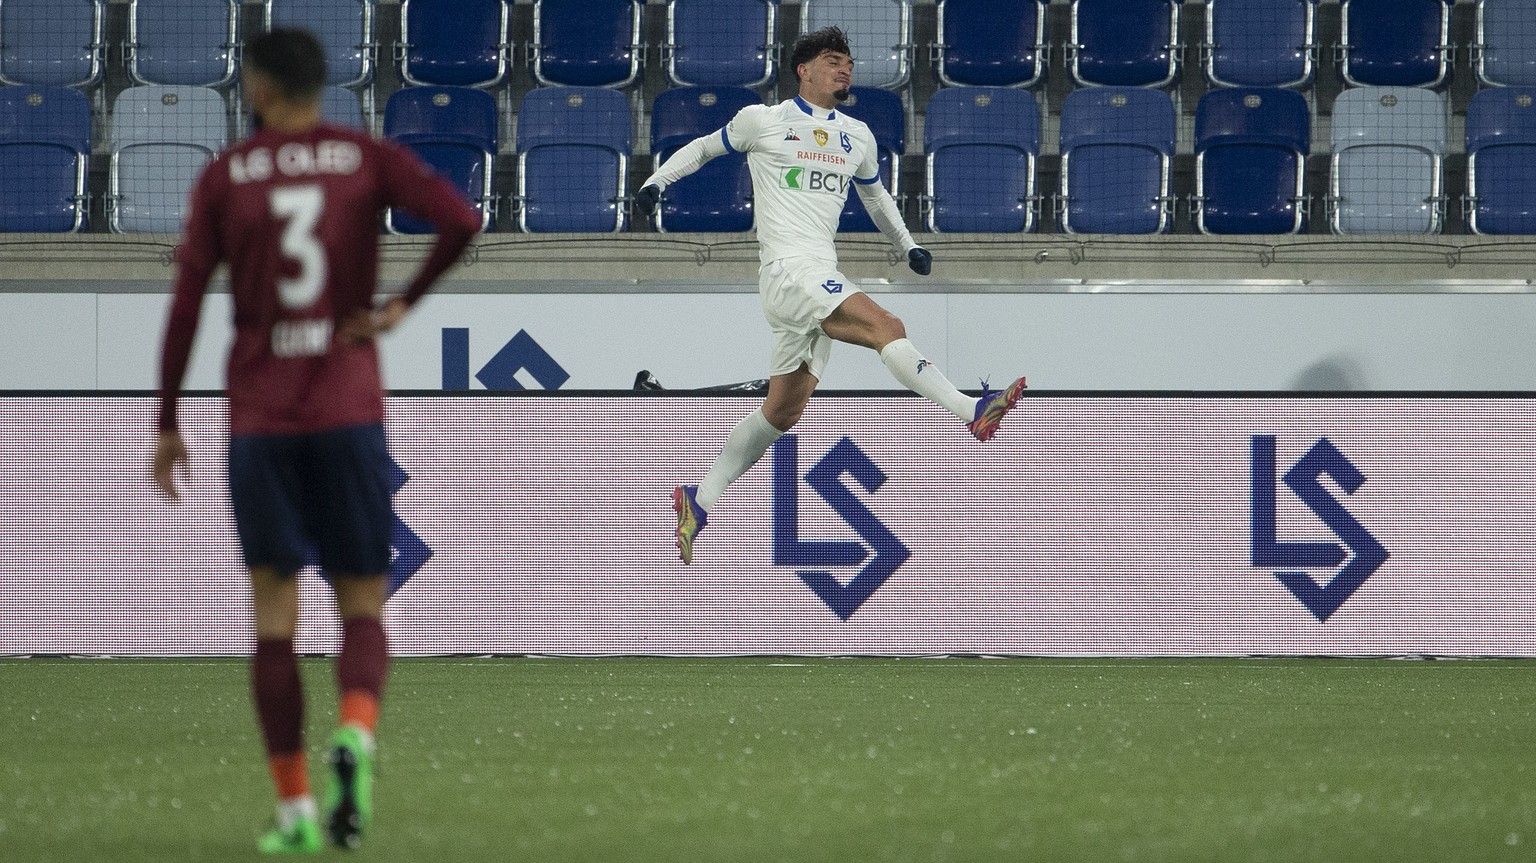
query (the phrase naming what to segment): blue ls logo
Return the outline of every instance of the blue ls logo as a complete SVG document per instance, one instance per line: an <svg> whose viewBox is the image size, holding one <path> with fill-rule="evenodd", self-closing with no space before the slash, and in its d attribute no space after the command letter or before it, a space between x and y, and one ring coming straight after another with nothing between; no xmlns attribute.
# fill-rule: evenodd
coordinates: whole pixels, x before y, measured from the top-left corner
<svg viewBox="0 0 1536 863"><path fill-rule="evenodd" d="M1323 586L1303 571L1279 571L1274 574L1320 621L1326 621L1389 557L1387 550L1319 482L1327 474L1346 494L1353 494L1365 480L1364 475L1326 438L1322 438L1284 475L1285 483L1355 555ZM1276 438L1272 435L1253 435L1251 462L1252 521L1251 526L1252 564L1257 567L1282 567L1300 569L1333 569L1345 558L1344 548L1334 542L1280 542L1276 537Z"/></svg>
<svg viewBox="0 0 1536 863"><path fill-rule="evenodd" d="M877 465L847 437L842 438L805 474L805 480L864 541L801 540L799 530L798 438L787 434L774 444L774 565L817 568L797 570L797 574L840 619L847 621L910 555L909 549L865 507L841 480L846 473L870 493L880 490L887 478ZM846 585L840 584L825 567L845 567L865 564ZM865 563L872 549L874 556Z"/></svg>

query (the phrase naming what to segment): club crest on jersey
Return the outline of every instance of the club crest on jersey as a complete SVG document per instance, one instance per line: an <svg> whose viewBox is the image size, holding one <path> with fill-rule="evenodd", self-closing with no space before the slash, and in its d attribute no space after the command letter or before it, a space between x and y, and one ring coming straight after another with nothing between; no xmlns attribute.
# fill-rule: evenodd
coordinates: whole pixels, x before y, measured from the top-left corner
<svg viewBox="0 0 1536 863"><path fill-rule="evenodd" d="M840 144L845 153L851 153L852 146L848 133L844 132L840 134Z"/></svg>
<svg viewBox="0 0 1536 863"><path fill-rule="evenodd" d="M818 128L813 131L813 135L819 147L826 145L829 139L828 133L824 130Z"/></svg>
<svg viewBox="0 0 1536 863"><path fill-rule="evenodd" d="M783 140L788 141L800 141L800 138L791 127L787 131Z"/></svg>

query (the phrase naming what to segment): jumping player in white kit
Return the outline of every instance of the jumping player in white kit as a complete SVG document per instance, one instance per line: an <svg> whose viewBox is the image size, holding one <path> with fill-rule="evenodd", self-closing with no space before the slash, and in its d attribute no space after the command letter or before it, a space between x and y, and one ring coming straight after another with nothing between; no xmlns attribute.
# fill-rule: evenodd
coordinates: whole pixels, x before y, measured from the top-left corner
<svg viewBox="0 0 1536 863"><path fill-rule="evenodd" d="M790 61L800 80L799 96L779 104L744 107L724 128L690 142L652 173L635 197L638 208L652 214L666 187L725 153L746 152L753 185L760 250L760 297L774 336L771 373L765 404L736 425L709 472L697 486L681 485L672 491L681 561L691 564L695 539L707 523L707 513L728 486L763 456L775 440L796 424L824 372L834 340L872 348L901 384L955 414L978 440L989 441L1026 386L1022 376L1001 391L985 390L980 400L961 393L908 341L902 321L881 307L839 271L833 240L850 185L857 189L871 217L886 238L906 252L911 269L921 276L931 273L932 255L913 241L893 201L879 181L876 143L866 124L835 110L849 96L854 62L845 35L839 28L830 27L803 35L795 42Z"/></svg>

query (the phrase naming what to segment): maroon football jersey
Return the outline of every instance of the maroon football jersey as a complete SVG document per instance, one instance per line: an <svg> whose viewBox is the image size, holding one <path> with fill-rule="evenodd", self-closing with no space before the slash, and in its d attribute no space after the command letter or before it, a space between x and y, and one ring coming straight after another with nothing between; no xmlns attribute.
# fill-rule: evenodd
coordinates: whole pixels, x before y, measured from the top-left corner
<svg viewBox="0 0 1536 863"><path fill-rule="evenodd" d="M176 402L207 284L219 263L228 263L235 336L227 367L231 434L298 434L382 421L382 386L375 343L355 344L338 334L344 320L374 305L380 213L386 208L401 208L433 223L437 231L436 246L403 296L411 304L456 260L481 223L480 216L451 185L404 148L359 131L324 125L299 135L262 130L207 165L194 187L182 245L178 248L175 292L162 355L160 429L176 430Z"/></svg>

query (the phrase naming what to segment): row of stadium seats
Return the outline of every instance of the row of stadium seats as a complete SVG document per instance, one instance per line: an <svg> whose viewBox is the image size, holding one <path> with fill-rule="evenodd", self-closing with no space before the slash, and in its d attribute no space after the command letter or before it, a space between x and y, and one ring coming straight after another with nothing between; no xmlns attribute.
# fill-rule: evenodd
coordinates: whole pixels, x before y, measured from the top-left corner
<svg viewBox="0 0 1536 863"><path fill-rule="evenodd" d="M936 0L938 31L930 50L938 80L946 86L1032 86L1042 82L1051 50L1062 51L1076 84L1163 87L1175 82L1181 60L1179 0L1071 0L1071 37L1054 47L1045 40L1046 0ZM1204 75L1215 86L1305 87L1312 81L1320 50L1315 25L1317 0L1207 0L1204 41L1198 46ZM1333 50L1342 78L1349 86L1441 86L1448 82L1454 48L1449 39L1450 0L1342 0L1342 34ZM776 75L777 0L667 0L667 41L658 46L670 83L681 85L764 87ZM525 48L529 66L539 85L627 87L637 83L647 49L641 27L641 0L534 0L534 40ZM504 79L513 63L508 27L509 0L400 0L401 40L394 48L402 81L412 85L493 86ZM133 83L226 87L236 78L240 41L238 0L134 0L123 57ZM102 79L104 0L3 0L0 4L0 84L86 86ZM848 31L863 84L890 89L902 88L910 79L913 46L911 0L801 0L800 32L836 23ZM332 85L363 86L374 74L376 0L262 0L264 22L306 26L328 45ZM1477 0L1477 39L1471 46L1479 81L1488 86L1536 86L1536 8L1527 0Z"/></svg>
<svg viewBox="0 0 1536 863"><path fill-rule="evenodd" d="M1447 108L1443 95L1422 88L1359 88L1344 91L1333 107L1328 219L1338 234L1420 234L1440 232L1443 220L1442 163L1447 151ZM924 139L927 184L921 199L923 229L944 232L1021 232L1035 230L1042 200L1035 186L1042 127L1036 97L1016 88L940 89L927 106ZM1168 231L1174 206L1169 183L1176 121L1172 98L1158 89L1105 87L1075 90L1062 111L1060 191L1051 201L1066 232L1141 234ZM626 228L632 128L628 98L610 89L550 87L529 92L518 113L516 190L511 196L517 229L530 232L610 232ZM1279 88L1232 88L1206 93L1196 113L1197 192L1190 202L1198 231L1214 234L1282 234L1302 231L1308 214L1304 161L1311 150L1309 112L1304 96ZM148 85L124 90L113 107L107 213L112 231L176 232L186 194L195 175L229 140L228 118L221 94L207 88ZM78 231L86 221L91 112L85 96L68 88L0 88L0 232ZM1468 226L1477 233L1536 234L1536 88L1497 88L1478 92L1468 113ZM480 89L412 86L392 94L385 111L385 134L413 148L459 187L493 228L500 195L494 187L499 121L495 98ZM752 228L751 182L742 154L721 157L668 190L657 218L659 231L738 232ZM693 138L720 128L743 106L761 101L746 88L675 88L659 95L652 114L651 151L661 161ZM881 177L891 194L900 195L898 161L907 146L899 96L863 87L843 110L869 123L880 150ZM851 196L842 218L844 231L874 230L857 196ZM386 227L402 234L427 230L405 214L390 214Z"/></svg>

